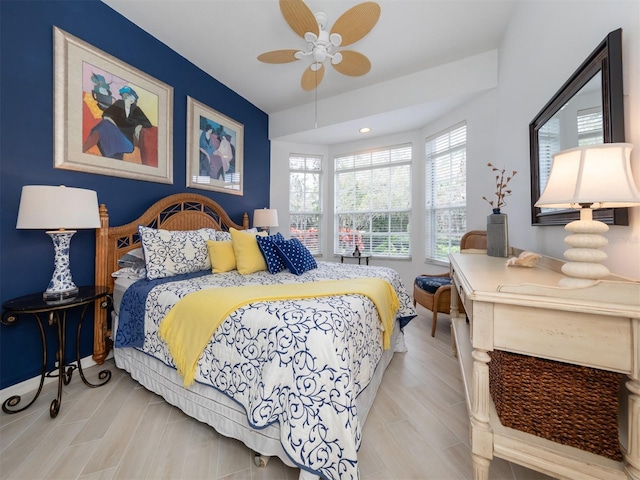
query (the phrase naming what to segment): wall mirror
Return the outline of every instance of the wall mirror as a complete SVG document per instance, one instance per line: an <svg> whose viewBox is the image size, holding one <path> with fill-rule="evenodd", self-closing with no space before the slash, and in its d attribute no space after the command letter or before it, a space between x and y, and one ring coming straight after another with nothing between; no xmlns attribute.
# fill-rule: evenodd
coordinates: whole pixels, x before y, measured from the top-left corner
<svg viewBox="0 0 640 480"><path fill-rule="evenodd" d="M592 144L625 142L624 127L623 86L622 71L622 30L618 29L610 33L574 73L544 107L529 125L530 143L531 195L531 212L533 225L564 225L579 218L579 212L575 210L542 209L534 206L544 189L549 175L553 155L561 150ZM628 208L623 208L594 210L593 214L594 218L608 224L621 225L628 225Z"/></svg>

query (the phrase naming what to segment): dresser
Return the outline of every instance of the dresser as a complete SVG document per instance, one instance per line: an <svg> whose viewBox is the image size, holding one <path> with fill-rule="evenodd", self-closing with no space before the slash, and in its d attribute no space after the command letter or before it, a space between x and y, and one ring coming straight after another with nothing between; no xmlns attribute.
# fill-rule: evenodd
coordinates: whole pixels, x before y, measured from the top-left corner
<svg viewBox="0 0 640 480"><path fill-rule="evenodd" d="M470 434L474 480L488 480L491 459L498 457L557 478L581 480L592 479L640 479L640 284L613 276L590 287L576 289L559 287L561 261L543 256L534 268L505 266L505 258L490 257L483 253L457 253L450 256L451 274L455 293L451 297L452 331L455 351L461 367L470 421ZM494 349L624 374L626 380L621 388L621 420L620 435L624 461L618 461L504 426L500 423L490 394L488 361ZM459 314L459 301L464 305L468 318Z"/></svg>

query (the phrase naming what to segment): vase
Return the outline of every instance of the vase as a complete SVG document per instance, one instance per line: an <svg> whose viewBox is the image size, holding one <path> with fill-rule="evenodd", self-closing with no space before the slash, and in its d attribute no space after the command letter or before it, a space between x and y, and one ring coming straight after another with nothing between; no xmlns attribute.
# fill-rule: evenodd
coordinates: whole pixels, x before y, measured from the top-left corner
<svg viewBox="0 0 640 480"><path fill-rule="evenodd" d="M507 214L501 213L499 208L493 209L493 213L487 216L487 254L490 256L508 258L508 219Z"/></svg>

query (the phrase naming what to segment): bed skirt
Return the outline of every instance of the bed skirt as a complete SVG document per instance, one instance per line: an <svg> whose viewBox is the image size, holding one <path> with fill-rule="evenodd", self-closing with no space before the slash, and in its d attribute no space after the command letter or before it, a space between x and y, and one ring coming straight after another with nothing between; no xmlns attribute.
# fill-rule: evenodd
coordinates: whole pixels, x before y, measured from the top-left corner
<svg viewBox="0 0 640 480"><path fill-rule="evenodd" d="M226 395L211 387L195 383L188 389L183 388L183 380L175 369L167 366L162 362L134 348L114 348L114 355L116 366L130 373L133 379L149 390L163 397L167 402L183 411L186 415L209 425L221 435L239 440L256 453L267 457L275 456L281 459L287 466L298 468L285 452L280 442L279 427L277 423L260 429L255 429L249 426L244 408ZM374 400L385 371L395 352L406 351L403 334L396 321L391 342L392 348L385 350L369 384L357 397L356 402L359 420L362 427Z"/></svg>

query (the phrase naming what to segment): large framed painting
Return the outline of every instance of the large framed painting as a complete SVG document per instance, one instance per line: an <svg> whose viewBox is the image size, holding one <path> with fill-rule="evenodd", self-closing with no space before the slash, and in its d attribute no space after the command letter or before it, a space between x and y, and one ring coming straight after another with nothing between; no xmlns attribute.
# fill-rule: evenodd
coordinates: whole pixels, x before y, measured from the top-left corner
<svg viewBox="0 0 640 480"><path fill-rule="evenodd" d="M173 88L54 26L54 126L55 132L54 167L58 168L169 184L173 184L173 145L172 130L173 108Z"/></svg>
<svg viewBox="0 0 640 480"><path fill-rule="evenodd" d="M243 125L201 103L191 97L187 97L187 187L216 191L238 195L243 195L243 161L244 129Z"/></svg>

